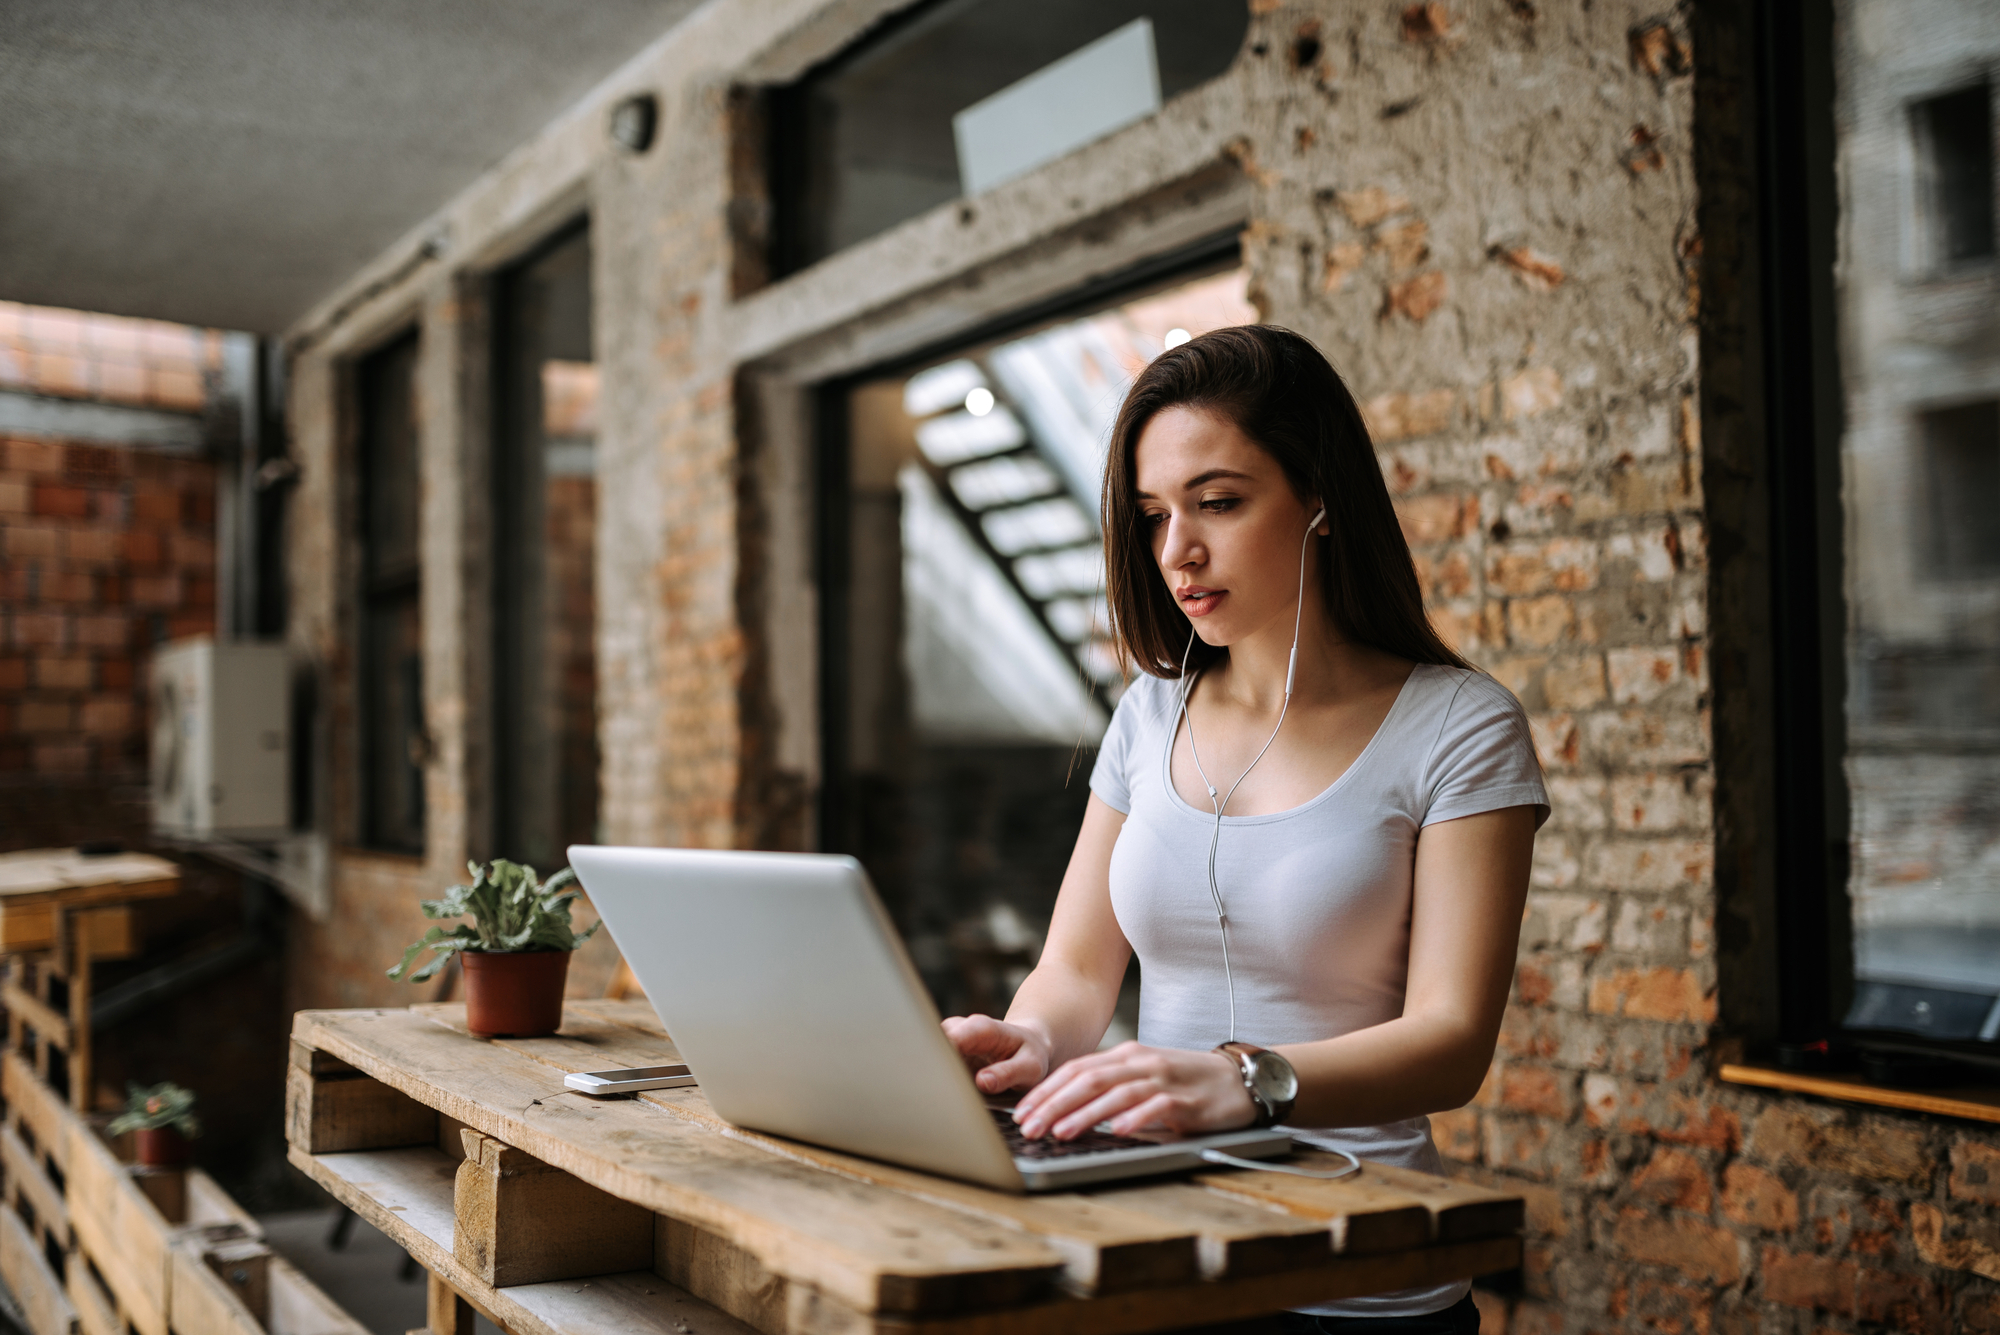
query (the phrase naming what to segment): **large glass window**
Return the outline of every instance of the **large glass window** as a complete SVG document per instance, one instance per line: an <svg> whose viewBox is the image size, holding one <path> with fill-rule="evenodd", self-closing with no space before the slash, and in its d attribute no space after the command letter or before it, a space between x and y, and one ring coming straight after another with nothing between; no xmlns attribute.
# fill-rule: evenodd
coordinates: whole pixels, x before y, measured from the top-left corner
<svg viewBox="0 0 2000 1335"><path fill-rule="evenodd" d="M789 273L950 200L982 191L1148 114L1174 95L1223 73L1240 49L1249 17L1244 5L1204 0L936 0L896 15L870 36L773 96L772 185L778 211L774 268Z"/></svg>
<svg viewBox="0 0 2000 1335"><path fill-rule="evenodd" d="M363 360L357 369L359 494L357 512L358 565L359 677L357 684L359 773L359 841L369 848L417 854L424 852L425 818L424 774L430 746L423 713L417 371L419 339L413 331Z"/></svg>
<svg viewBox="0 0 2000 1335"><path fill-rule="evenodd" d="M2000 521L2000 267L1995 264L1994 93L1978 70L2000 62L2000 29L1979 0L1930 5L1922 40L1870 41L1852 35L1834 49L1844 254L1839 286L1845 427L1842 449L1846 619L1845 779L1849 804L1854 988L1847 1024L1882 1034L1978 1044L2000 1040ZM1898 31L1908 20L1895 0L1846 0L1836 21L1847 34Z"/></svg>
<svg viewBox="0 0 2000 1335"><path fill-rule="evenodd" d="M1083 814L1090 760L1124 683L1105 633L1098 499L1107 432L1133 376L1169 342L1215 327L1255 321L1240 269L1194 277L1096 311L941 355L896 373L864 378L840 394L834 475L827 478L823 575L828 771L822 845L858 855L882 892L940 1005L948 1012L1002 1012L1035 958Z"/></svg>
<svg viewBox="0 0 2000 1335"><path fill-rule="evenodd" d="M597 842L598 780L594 604L595 444L598 382L591 341L591 250L586 229L567 232L499 278L496 294L496 417L492 543L494 600L494 850L547 871L565 865L568 844Z"/></svg>

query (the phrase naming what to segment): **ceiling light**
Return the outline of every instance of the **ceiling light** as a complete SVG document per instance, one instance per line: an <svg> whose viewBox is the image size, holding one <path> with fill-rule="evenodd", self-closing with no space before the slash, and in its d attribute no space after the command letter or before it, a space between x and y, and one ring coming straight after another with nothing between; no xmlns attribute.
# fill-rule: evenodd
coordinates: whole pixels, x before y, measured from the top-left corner
<svg viewBox="0 0 2000 1335"><path fill-rule="evenodd" d="M991 390L983 386L972 388L968 393L964 401L966 410L975 417L982 417L991 412L995 404L995 398Z"/></svg>
<svg viewBox="0 0 2000 1335"><path fill-rule="evenodd" d="M1168 331L1164 338L1164 346L1165 350L1171 350L1189 341L1191 337L1189 331L1183 328L1176 327Z"/></svg>

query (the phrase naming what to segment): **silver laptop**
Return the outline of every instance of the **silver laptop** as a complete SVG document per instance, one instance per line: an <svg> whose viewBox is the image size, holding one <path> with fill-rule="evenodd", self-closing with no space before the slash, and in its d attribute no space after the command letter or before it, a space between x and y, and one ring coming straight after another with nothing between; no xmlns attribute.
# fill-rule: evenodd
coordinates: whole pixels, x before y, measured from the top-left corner
<svg viewBox="0 0 2000 1335"><path fill-rule="evenodd" d="M979 1093L858 862L843 856L577 846L568 850L572 867L717 1114L742 1126L1009 1190L1050 1190L1200 1167L1206 1150L1259 1159L1286 1154L1293 1146L1282 1130L1247 1130L1182 1139L1124 1138L1097 1131L1068 1142L1027 1141L1006 1111Z"/></svg>

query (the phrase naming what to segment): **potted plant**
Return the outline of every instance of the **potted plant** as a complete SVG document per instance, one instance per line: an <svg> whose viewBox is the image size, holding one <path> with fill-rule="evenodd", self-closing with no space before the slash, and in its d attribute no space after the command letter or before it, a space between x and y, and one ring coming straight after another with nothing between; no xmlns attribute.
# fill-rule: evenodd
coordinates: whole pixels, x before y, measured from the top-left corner
<svg viewBox="0 0 2000 1335"><path fill-rule="evenodd" d="M200 1123L193 1111L195 1094L168 1081L148 1088L128 1083L128 1102L125 1110L108 1125L108 1133L115 1137L129 1131L135 1133L135 1150L139 1164L151 1167L184 1167L190 1158L190 1139L200 1134Z"/></svg>
<svg viewBox="0 0 2000 1335"><path fill-rule="evenodd" d="M388 972L389 978L421 982L433 976L455 955L461 960L465 984L468 1029L477 1036L531 1037L552 1034L561 1026L562 1000L570 954L593 935L602 921L578 934L571 926L570 906L577 896L574 873L566 867L541 885L533 868L498 858L485 866L467 863L472 883L453 886L443 899L422 901L422 912L431 920L470 916L471 922L429 929ZM412 961L426 947L434 952L432 959L412 971Z"/></svg>

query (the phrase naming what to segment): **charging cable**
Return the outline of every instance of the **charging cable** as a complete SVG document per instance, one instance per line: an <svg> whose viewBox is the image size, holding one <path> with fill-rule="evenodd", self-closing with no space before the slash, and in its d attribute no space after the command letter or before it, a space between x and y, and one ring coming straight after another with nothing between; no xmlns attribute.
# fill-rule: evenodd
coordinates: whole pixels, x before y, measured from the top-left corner
<svg viewBox="0 0 2000 1335"><path fill-rule="evenodd" d="M1327 1151L1348 1160L1347 1165L1337 1170L1329 1171L1308 1169L1295 1166L1242 1158L1213 1149L1204 1149L1199 1153L1202 1161L1237 1168L1280 1173L1323 1180L1341 1179L1356 1174L1361 1170L1360 1160L1346 1150L1332 1149Z"/></svg>

